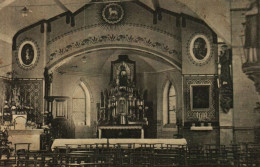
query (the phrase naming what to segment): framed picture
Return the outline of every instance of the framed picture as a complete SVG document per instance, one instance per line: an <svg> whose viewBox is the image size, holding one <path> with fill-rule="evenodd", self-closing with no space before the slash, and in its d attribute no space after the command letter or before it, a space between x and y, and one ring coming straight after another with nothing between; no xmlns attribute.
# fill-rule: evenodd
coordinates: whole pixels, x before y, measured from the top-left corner
<svg viewBox="0 0 260 167"><path fill-rule="evenodd" d="M33 41L24 41L20 46L18 52L18 60L20 67L22 67L24 69L30 69L34 67L38 59L38 51L36 45Z"/></svg>
<svg viewBox="0 0 260 167"><path fill-rule="evenodd" d="M206 64L209 61L211 53L211 46L209 40L207 36L203 34L195 34L197 35L193 36L190 42L189 47L189 52L190 58L193 63L197 65L202 65Z"/></svg>
<svg viewBox="0 0 260 167"><path fill-rule="evenodd" d="M191 87L190 91L191 91L190 95L191 101L190 99L191 105L191 110L206 110L210 108L210 102L211 98L210 94L211 94L210 90L210 85L191 85Z"/></svg>

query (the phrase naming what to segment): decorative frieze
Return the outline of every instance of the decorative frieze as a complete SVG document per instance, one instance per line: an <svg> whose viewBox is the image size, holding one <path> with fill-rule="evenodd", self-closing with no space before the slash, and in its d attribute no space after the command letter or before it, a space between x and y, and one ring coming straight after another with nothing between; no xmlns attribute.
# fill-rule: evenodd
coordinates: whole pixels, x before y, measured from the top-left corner
<svg viewBox="0 0 260 167"><path fill-rule="evenodd" d="M62 48L56 50L50 54L48 62L49 63L54 60L60 58L73 50L79 49L87 46L91 46L99 44L104 44L108 43L110 44L112 43L125 42L137 45L143 45L150 48L154 49L172 56L181 61L181 53L180 53L176 50L171 48L167 45L163 43L154 41L145 37L121 34L121 35L108 34L106 35L89 37L79 41L73 42Z"/></svg>

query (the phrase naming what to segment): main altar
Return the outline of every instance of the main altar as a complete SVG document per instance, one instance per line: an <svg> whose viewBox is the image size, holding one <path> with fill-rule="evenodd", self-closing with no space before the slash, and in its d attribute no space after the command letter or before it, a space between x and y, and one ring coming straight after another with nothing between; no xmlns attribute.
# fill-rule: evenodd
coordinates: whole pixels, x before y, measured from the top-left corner
<svg viewBox="0 0 260 167"><path fill-rule="evenodd" d="M136 65L135 61L130 60L127 55L119 55L117 60L111 62L111 71L109 88L101 91L101 97L100 104L98 107L98 126L97 126L99 138L144 138L145 128L148 124L147 116L147 112L149 112L149 107L145 106L144 94L138 88L136 84Z"/></svg>

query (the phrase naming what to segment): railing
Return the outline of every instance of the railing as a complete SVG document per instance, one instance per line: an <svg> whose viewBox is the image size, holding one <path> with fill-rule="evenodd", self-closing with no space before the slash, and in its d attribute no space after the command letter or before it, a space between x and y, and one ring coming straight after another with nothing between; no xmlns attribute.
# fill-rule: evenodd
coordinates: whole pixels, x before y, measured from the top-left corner
<svg viewBox="0 0 260 167"><path fill-rule="evenodd" d="M185 167L208 166L217 166L215 167L223 166L232 167L249 166L256 167L260 165L260 144L248 143L237 145L228 146L204 145L203 146L199 145L184 146L170 145L157 149L151 145L143 145L143 147L135 148L133 143L128 143L126 147L119 145L107 143L103 145L97 144L87 145L72 145L68 144L66 147L58 148L53 152L27 152L23 154L16 155L17 161L15 166L54 166L92 166L131 167L129 166L136 167L140 166L160 167L176 166ZM2 159L0 161L0 165L4 166L13 162L11 157L9 161Z"/></svg>

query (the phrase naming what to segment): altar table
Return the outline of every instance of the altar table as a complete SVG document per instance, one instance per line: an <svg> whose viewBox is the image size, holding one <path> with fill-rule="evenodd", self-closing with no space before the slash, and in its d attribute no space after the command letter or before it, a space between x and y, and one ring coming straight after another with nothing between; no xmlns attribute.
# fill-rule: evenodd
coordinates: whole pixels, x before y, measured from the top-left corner
<svg viewBox="0 0 260 167"><path fill-rule="evenodd" d="M66 146L67 145L72 144L70 145L75 145L94 144L101 144L108 143L112 145L121 144L131 143L135 144L135 148L141 147L144 143L149 145L150 144L157 144L159 143L156 148L165 147L167 147L167 145L187 145L187 143L186 139L182 138L182 139L142 139L132 139L134 138L126 139L104 139L91 138L87 139L55 139L51 147L53 151L55 147L61 147L65 148Z"/></svg>
<svg viewBox="0 0 260 167"><path fill-rule="evenodd" d="M13 146L17 143L30 143L30 150L34 150L35 151L40 150L40 136L43 132L45 130L41 129L26 129L24 130L9 130L8 133L9 136L8 139L11 143L12 141L12 146ZM21 148L16 148L19 149Z"/></svg>
<svg viewBox="0 0 260 167"><path fill-rule="evenodd" d="M121 126L117 125L119 126L98 126L99 135L99 139L103 138L102 137L102 130L128 130L135 129L140 130L141 134L140 138L143 139L144 137L144 131L143 126L135 125L134 126L130 125L125 125Z"/></svg>

